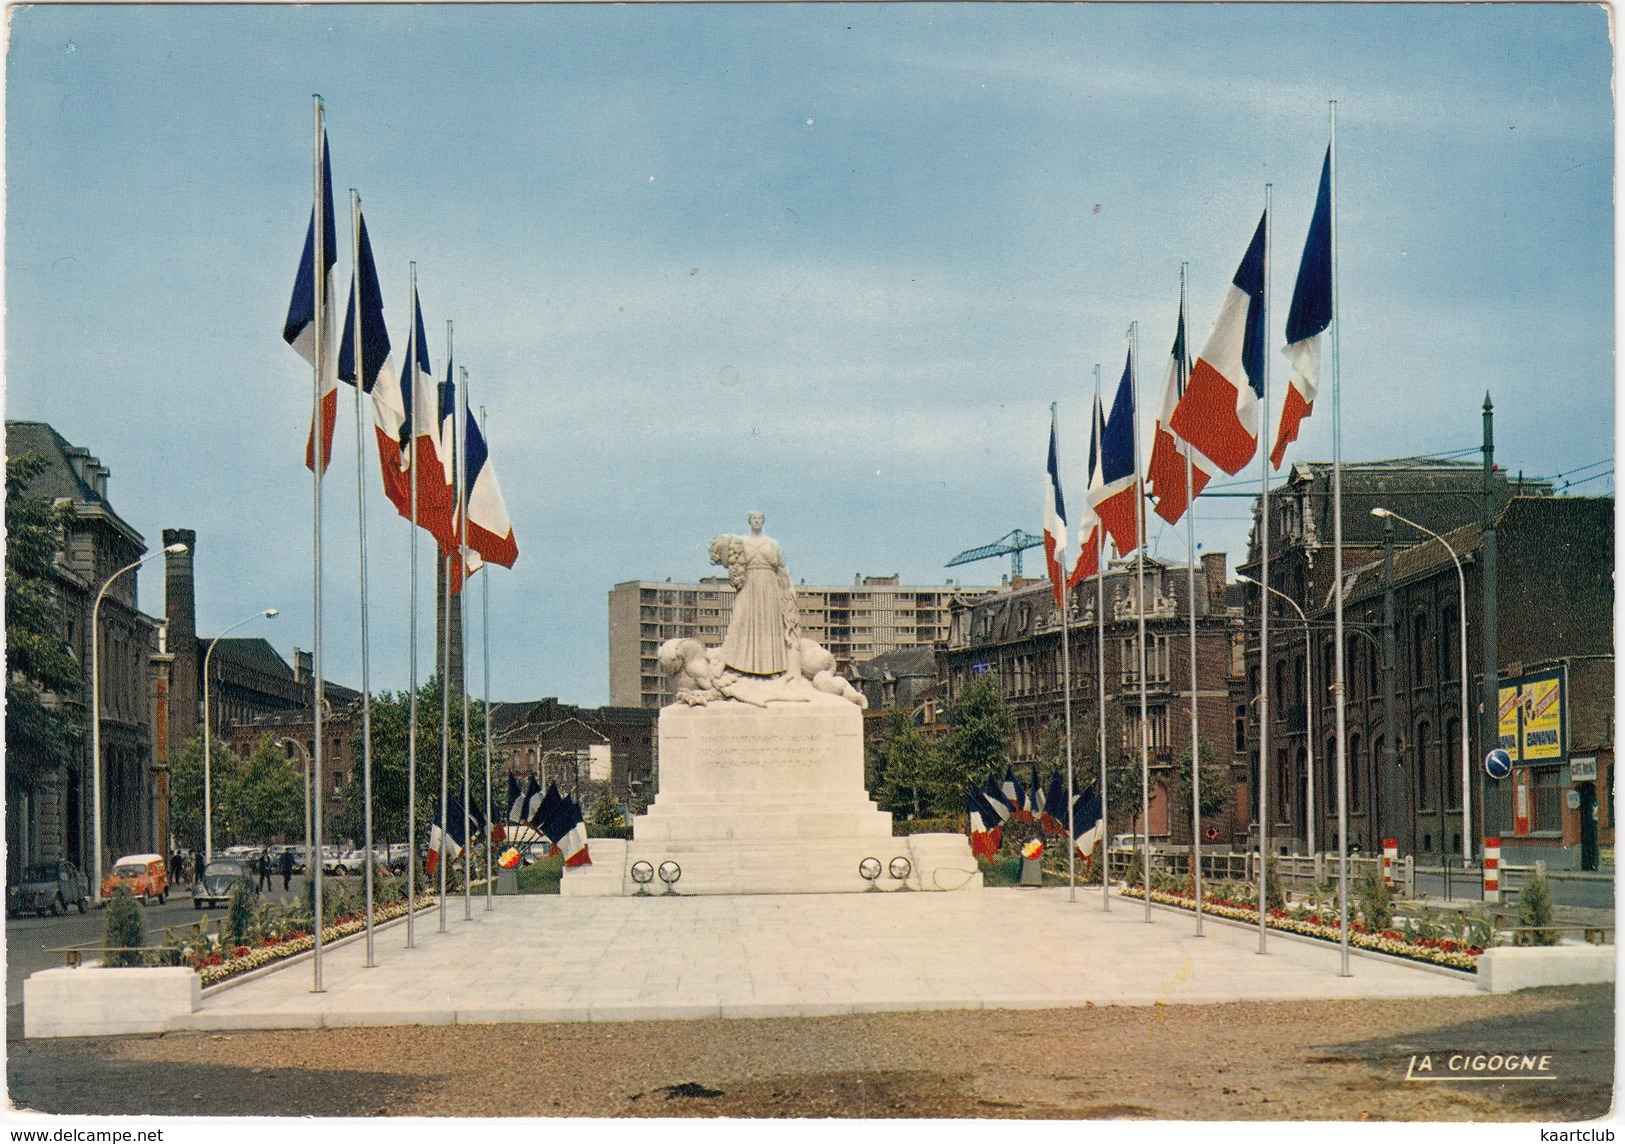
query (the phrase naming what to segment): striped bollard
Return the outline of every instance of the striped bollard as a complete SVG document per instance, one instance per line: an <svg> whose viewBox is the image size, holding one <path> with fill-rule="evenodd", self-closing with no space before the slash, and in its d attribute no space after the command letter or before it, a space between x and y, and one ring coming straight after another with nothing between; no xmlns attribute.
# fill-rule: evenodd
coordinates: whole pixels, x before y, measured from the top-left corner
<svg viewBox="0 0 1625 1144"><path fill-rule="evenodd" d="M1483 901L1500 903L1499 869L1500 849L1501 841L1499 837L1487 837L1484 842L1483 861Z"/></svg>
<svg viewBox="0 0 1625 1144"><path fill-rule="evenodd" d="M1398 852L1397 839L1385 839L1383 843L1382 874L1385 886L1392 889L1394 867L1397 862Z"/></svg>

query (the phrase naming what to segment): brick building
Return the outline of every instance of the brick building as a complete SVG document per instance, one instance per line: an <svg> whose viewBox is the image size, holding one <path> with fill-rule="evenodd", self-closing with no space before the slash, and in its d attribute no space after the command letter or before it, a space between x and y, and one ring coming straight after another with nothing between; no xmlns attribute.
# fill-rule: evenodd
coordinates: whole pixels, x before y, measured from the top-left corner
<svg viewBox="0 0 1625 1144"><path fill-rule="evenodd" d="M993 677L1017 724L1011 754L1018 764L1035 761L1046 730L1064 718L1061 624L1049 581L1015 581L1012 587L987 597L956 601L945 656L946 701L951 705L975 676ZM1167 844L1190 843L1190 823L1169 814L1168 795L1176 761L1189 749L1190 674L1188 568L1146 560L1144 606L1147 636L1147 677L1152 798L1149 825L1152 838ZM1225 577L1225 554L1205 554L1197 574L1197 712L1202 735L1224 760L1232 725L1232 678L1239 673L1237 635ZM1105 576L1105 683L1108 717L1120 725L1119 740L1109 749L1139 751L1139 668L1137 634L1141 607L1133 561L1113 561ZM1097 717L1097 657L1096 593L1091 579L1069 595L1070 681L1074 737L1093 736ZM1243 840L1247 821L1244 806L1232 806L1203 821L1204 835L1210 842ZM1129 831L1129 818L1108 807L1112 834Z"/></svg>
<svg viewBox="0 0 1625 1144"><path fill-rule="evenodd" d="M505 789L506 774L535 775L544 788L549 780L558 782L562 792L586 792L588 782L606 783L618 803L640 809L651 803L657 792L655 731L658 712L644 707L617 707L581 708L550 697L533 702L492 703L493 764L501 764ZM584 807L589 813L592 808L590 800Z"/></svg>

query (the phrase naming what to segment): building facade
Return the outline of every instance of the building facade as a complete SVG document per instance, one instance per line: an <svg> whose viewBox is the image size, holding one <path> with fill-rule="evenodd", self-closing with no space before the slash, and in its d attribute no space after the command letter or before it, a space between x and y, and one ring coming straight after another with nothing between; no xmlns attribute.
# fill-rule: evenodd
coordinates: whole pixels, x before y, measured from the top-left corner
<svg viewBox="0 0 1625 1144"><path fill-rule="evenodd" d="M88 870L93 864L94 815L91 710L92 615L96 596L106 584L97 626L100 696L103 870L122 854L154 849L156 836L153 721L154 686L153 657L159 652L158 621L137 608L137 568L107 582L121 569L147 555L145 539L116 513L108 498L109 470L86 449L71 444L45 422L6 422L6 456L38 455L46 466L27 486L26 495L71 505L74 518L63 528L52 579L69 648L82 667L84 685L78 694L46 697L73 713L83 733L74 765L67 767L29 766L24 760L8 760L6 798L8 870L14 879L26 863L65 858Z"/></svg>
<svg viewBox="0 0 1625 1144"><path fill-rule="evenodd" d="M632 581L617 584L609 593L610 702L614 706L658 708L675 701L672 681L659 671L656 656L665 640L693 638L708 647L722 644L731 618L734 591L726 577L706 577L695 583ZM879 654L900 649L930 647L948 637L949 603L956 595L988 593L991 588L960 588L951 583L937 587L899 584L898 577L859 576L851 587L796 586L797 604L802 631L834 654L837 673L852 679L855 667Z"/></svg>
<svg viewBox="0 0 1625 1144"><path fill-rule="evenodd" d="M1012 756L1018 767L1037 762L1045 735L1064 720L1066 694L1062 678L1070 677L1074 744L1087 740L1089 757L1096 757L1100 650L1104 649L1107 715L1113 738L1107 753L1138 755L1140 687L1138 632L1142 611L1147 635L1146 672L1151 797L1149 828L1154 843L1189 844L1193 824L1169 812L1177 762L1190 751L1190 600L1188 568L1146 560L1143 599L1133 561L1114 561L1104 575L1104 625L1097 623L1097 593L1092 579L1068 593L1070 670L1063 674L1061 622L1049 581L1025 581L1006 591L956 602L945 653L946 702L951 706L975 677L992 677L1016 719ZM1232 680L1240 671L1238 633L1226 580L1226 555L1205 554L1196 572L1196 704L1200 735L1222 760L1228 760L1232 722ZM1209 844L1243 841L1246 833L1245 807L1237 803L1203 819L1203 838ZM1134 830L1139 808L1108 807L1108 829L1113 835Z"/></svg>
<svg viewBox="0 0 1625 1144"><path fill-rule="evenodd" d="M534 774L544 788L550 780L558 783L561 791L580 793L591 783L605 784L616 800L637 811L652 803L657 792L656 725L659 712L645 707L617 707L581 708L550 697L530 702L492 704L493 764L500 762L505 777L509 773L522 777Z"/></svg>

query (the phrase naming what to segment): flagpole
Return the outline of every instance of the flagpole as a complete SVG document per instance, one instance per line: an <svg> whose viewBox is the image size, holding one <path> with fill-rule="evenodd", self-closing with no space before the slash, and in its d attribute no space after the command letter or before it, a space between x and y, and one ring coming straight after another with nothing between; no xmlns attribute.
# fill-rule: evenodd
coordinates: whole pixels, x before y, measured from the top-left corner
<svg viewBox="0 0 1625 1144"><path fill-rule="evenodd" d="M1063 698L1066 772L1069 902L1076 902L1076 872L1075 867L1076 845L1074 799L1072 724L1070 697L1069 604L1070 588L1064 553L1061 558L1062 575L1060 583L1060 616L1062 635L1063 673ZM1051 441L1056 441L1056 403L1051 403L1052 422ZM1057 470L1060 461L1056 457ZM1058 488L1058 470L1056 478Z"/></svg>
<svg viewBox="0 0 1625 1144"><path fill-rule="evenodd" d="M323 736L322 613L322 479L326 461L322 400L327 348L323 335L328 305L325 238L326 225L323 159L324 116L322 98L317 94L314 98L315 210L313 215L314 371L314 395L312 431L314 469L313 474L313 738L312 761L314 853L312 857L313 937L313 992L325 992L322 979L323 942L322 873L321 861L323 784L322 779Z"/></svg>
<svg viewBox="0 0 1625 1144"><path fill-rule="evenodd" d="M1142 888L1144 892L1144 921L1152 921L1149 875L1149 736L1145 606L1144 552L1145 542L1144 490L1138 427L1137 320L1129 326L1130 354L1131 427L1135 475L1136 523L1137 634L1140 702L1140 744L1142 791L1141 826Z"/></svg>
<svg viewBox="0 0 1625 1144"><path fill-rule="evenodd" d="M362 718L362 763L365 866L365 968L376 967L374 948L374 862L372 824L372 795L371 742L365 480L364 471L365 446L362 419L362 389L367 375L362 336L360 226L360 203L358 191L351 187L352 243L353 264L352 303L354 318L353 336L356 376L354 391L356 423L359 560Z"/></svg>
<svg viewBox="0 0 1625 1144"><path fill-rule="evenodd" d="M1203 936L1201 848L1201 803L1197 649L1197 553L1194 528L1194 511L1195 501L1192 446L1185 441L1186 520L1188 571L1188 651L1190 686L1190 741L1192 777L1192 853L1191 864L1195 913L1195 936ZM1188 263L1181 262L1179 316L1180 328L1178 332L1179 359L1176 365L1178 392L1182 398L1188 379L1188 356L1186 314Z"/></svg>
<svg viewBox="0 0 1625 1144"><path fill-rule="evenodd" d="M1345 678L1340 395L1339 343L1340 327L1337 280L1336 165L1335 137L1337 100L1329 100L1330 116L1330 217L1332 320L1331 326L1333 463L1334 628L1336 675L1334 687L1336 739L1339 886L1340 976L1350 977L1348 833ZM1467 718L1464 710L1462 724L1465 741ZM1468 797L1464 783L1464 799Z"/></svg>
<svg viewBox="0 0 1625 1144"><path fill-rule="evenodd" d="M1102 525L1096 528L1097 564L1095 577L1097 601L1095 617L1097 653L1097 693L1098 747L1100 771L1101 833L1102 864L1101 871L1103 910L1109 911L1109 855L1111 835L1109 830L1108 807L1105 666L1104 640L1105 636L1105 610L1104 577L1106 564L1105 529ZM1101 410L1101 376L1099 363L1094 364L1095 393L1091 432L1099 443L1098 450L1104 450Z"/></svg>
<svg viewBox="0 0 1625 1144"><path fill-rule="evenodd" d="M442 550L439 557L441 573L444 580L439 638L440 644L442 707L441 737L440 834L437 862L439 874L438 932L446 933L447 862L444 852L449 831L449 729L451 572L448 552ZM453 321L447 319L447 375L444 384L454 385L450 370L453 360ZM456 455L454 423L452 457L443 459L443 463L448 463L454 488L456 483L456 467L461 458Z"/></svg>
<svg viewBox="0 0 1625 1144"><path fill-rule="evenodd" d="M1270 672L1268 649L1270 527L1269 504L1269 451L1265 445L1269 406L1269 354L1265 352L1261 379L1263 389L1256 422L1261 488L1258 533L1261 549L1260 601L1261 615L1260 638L1260 749L1258 775L1259 851L1257 912L1259 931L1259 954L1265 953L1268 916L1267 901L1268 813L1269 676ZM1273 184L1265 183L1264 328L1268 332L1269 294L1269 258L1272 221L1270 217Z"/></svg>
<svg viewBox="0 0 1625 1144"><path fill-rule="evenodd" d="M467 511L464 475L460 470L457 477L458 547L458 577L461 590L457 593L459 662L464 667L459 673L459 700L462 713L462 780L463 796L464 920L472 920L471 889L472 865L472 836L470 830L470 753L466 674L466 640ZM459 405L454 431L459 470L464 467L463 459L466 447L466 425L468 401L466 368L460 369Z"/></svg>
<svg viewBox="0 0 1625 1144"><path fill-rule="evenodd" d="M410 677L408 706L407 757L407 887L406 948L415 948L415 885L417 869L415 838L415 812L416 748L418 713L418 491L417 438L422 429L413 418L418 406L417 388L423 381L417 370L418 345L417 340L419 304L417 294L415 262L410 262L410 298L407 373L411 386L407 401L411 528L410 533L409 651Z"/></svg>
<svg viewBox="0 0 1625 1144"><path fill-rule="evenodd" d="M494 824L489 818L492 812L490 718L489 595L489 572L481 581L482 599L483 716L484 734L485 808L487 817L485 854L486 858L486 911L493 911L492 856ZM485 408L480 406L480 418L482 437L485 429Z"/></svg>

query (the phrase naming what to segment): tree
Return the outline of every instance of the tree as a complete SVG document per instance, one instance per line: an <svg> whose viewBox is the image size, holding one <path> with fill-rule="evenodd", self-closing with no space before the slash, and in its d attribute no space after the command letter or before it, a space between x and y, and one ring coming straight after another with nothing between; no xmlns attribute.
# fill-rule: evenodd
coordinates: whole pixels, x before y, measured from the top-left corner
<svg viewBox="0 0 1625 1144"><path fill-rule="evenodd" d="M896 812L906 810L910 819L938 813L951 813L958 808L953 802L959 793L953 773L944 764L943 752L937 743L922 731L909 713L899 712L892 717L880 751L878 795L887 809Z"/></svg>
<svg viewBox="0 0 1625 1144"><path fill-rule="evenodd" d="M1225 808L1231 796L1228 769L1216 760L1216 750L1207 739L1200 741L1200 755L1201 815L1204 819L1217 814ZM1190 752L1188 748L1181 755L1176 766L1171 793L1170 814L1190 822L1192 789Z"/></svg>
<svg viewBox="0 0 1625 1144"><path fill-rule="evenodd" d="M199 731L171 760L170 811L171 832L182 847L196 852L204 849L205 837L203 812L204 802L204 756L202 736ZM213 842L217 848L232 843L226 808L225 791L234 780L241 759L222 743L216 743L210 759L212 798Z"/></svg>
<svg viewBox="0 0 1625 1144"><path fill-rule="evenodd" d="M278 834L285 838L302 837L304 832L304 775L267 734L261 738L254 751L245 759L239 759L224 787L224 799L229 832L238 839L263 843Z"/></svg>
<svg viewBox="0 0 1625 1144"><path fill-rule="evenodd" d="M51 578L61 529L73 516L71 505L57 508L42 498L26 495L25 488L45 467L44 459L31 453L7 461L6 474L5 630L6 644L5 739L8 775L30 788L48 773L77 764L82 731L78 719L51 698L76 694L82 686L82 674L65 635L62 609Z"/></svg>
<svg viewBox="0 0 1625 1144"><path fill-rule="evenodd" d="M1124 722L1117 708L1108 706L1105 739L1107 760L1106 803L1107 827L1112 835L1127 832L1130 825L1137 822L1141 806L1141 771L1137 751L1124 746ZM1094 704L1081 704L1073 711L1073 761L1075 789L1098 788L1100 784L1100 736L1097 709ZM1056 720L1045 740L1056 757L1060 755L1061 733L1053 730L1062 721Z"/></svg>
<svg viewBox="0 0 1625 1144"><path fill-rule="evenodd" d="M974 679L966 686L949 714L948 777L953 788L982 784L989 776L1002 775L1009 764L1009 749L1014 730L1014 719L991 678L983 676Z"/></svg>

